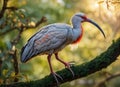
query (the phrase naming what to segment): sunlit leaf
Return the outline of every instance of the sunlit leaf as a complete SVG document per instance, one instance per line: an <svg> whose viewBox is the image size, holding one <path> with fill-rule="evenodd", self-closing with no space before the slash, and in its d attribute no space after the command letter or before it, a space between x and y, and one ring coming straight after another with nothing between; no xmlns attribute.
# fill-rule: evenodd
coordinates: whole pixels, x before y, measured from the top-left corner
<svg viewBox="0 0 120 87"><path fill-rule="evenodd" d="M13 77L15 77L15 72L12 72L10 76Z"/></svg>
<svg viewBox="0 0 120 87"><path fill-rule="evenodd" d="M8 72L8 70L7 69L3 69L2 73L4 77L5 76L6 76Z"/></svg>
<svg viewBox="0 0 120 87"><path fill-rule="evenodd" d="M30 26L35 26L35 21L34 23L33 21L28 24Z"/></svg>
<svg viewBox="0 0 120 87"><path fill-rule="evenodd" d="M98 0L98 4L104 3L104 0L100 0L99 2Z"/></svg>

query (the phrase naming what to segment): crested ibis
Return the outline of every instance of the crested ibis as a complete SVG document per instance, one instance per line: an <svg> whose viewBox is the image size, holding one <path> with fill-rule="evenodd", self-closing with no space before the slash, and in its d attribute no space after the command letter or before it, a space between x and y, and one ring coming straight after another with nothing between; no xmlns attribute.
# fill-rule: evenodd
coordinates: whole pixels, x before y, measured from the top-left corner
<svg viewBox="0 0 120 87"><path fill-rule="evenodd" d="M105 35L103 31L99 25L92 20L87 17L84 13L77 13L75 14L74 14L71 21L72 21L72 26L69 25L64 23L58 23L50 24L41 28L41 29L30 38L26 44L22 49L21 54L21 62L26 62L32 58L38 55L42 55L44 54L48 55L47 57L51 73L56 81L58 83L59 83L58 78L62 80L63 80L62 77L53 71L51 63L51 57L54 53L56 59L60 62L64 64L66 68L68 68L74 77L74 73L70 67L70 64L63 61L63 59L62 61L58 55L59 51L60 51L68 45L70 44L77 43L79 42L82 37L83 33L83 29L81 23L85 22L89 22L96 26L101 32L105 38Z"/></svg>

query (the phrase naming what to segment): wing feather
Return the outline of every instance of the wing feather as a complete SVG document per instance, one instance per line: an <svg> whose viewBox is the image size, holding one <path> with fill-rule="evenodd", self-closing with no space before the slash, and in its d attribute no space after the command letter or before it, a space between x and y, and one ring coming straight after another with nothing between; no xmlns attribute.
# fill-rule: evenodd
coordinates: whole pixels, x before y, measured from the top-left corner
<svg viewBox="0 0 120 87"><path fill-rule="evenodd" d="M53 51L59 50L63 48L67 40L68 28L61 28L57 26L58 27L51 25L53 26L48 26L43 28L29 39L26 45L22 48L21 57L21 61L24 62L25 62L31 58L39 54L41 55L44 54L48 54L52 51L55 52Z"/></svg>

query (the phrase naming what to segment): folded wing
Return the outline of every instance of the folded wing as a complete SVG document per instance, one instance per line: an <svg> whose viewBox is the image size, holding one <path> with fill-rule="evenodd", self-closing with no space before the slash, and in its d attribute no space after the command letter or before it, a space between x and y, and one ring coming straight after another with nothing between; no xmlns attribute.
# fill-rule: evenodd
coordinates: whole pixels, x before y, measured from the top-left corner
<svg viewBox="0 0 120 87"><path fill-rule="evenodd" d="M25 62L35 56L39 54L40 55L44 54L48 54L57 50L61 50L65 45L67 43L68 29L61 28L61 29L59 28L58 30L58 27L52 26L48 26L50 27L45 27L38 32L29 39L26 45L22 48L21 57L21 61L24 62Z"/></svg>

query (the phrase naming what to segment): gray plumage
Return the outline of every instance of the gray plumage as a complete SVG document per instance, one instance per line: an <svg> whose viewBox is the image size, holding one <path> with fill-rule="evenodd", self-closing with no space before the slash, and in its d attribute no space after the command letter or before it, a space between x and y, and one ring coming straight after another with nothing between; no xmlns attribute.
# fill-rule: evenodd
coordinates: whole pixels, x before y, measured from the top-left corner
<svg viewBox="0 0 120 87"><path fill-rule="evenodd" d="M75 14L72 18L72 25L74 26L67 25L69 24L60 23L56 23L48 25L40 29L40 31L39 31L30 38L27 43L22 49L21 54L21 61L24 62L28 61L28 60L37 55L48 54L48 55L50 54L57 53L61 50L66 46L69 44L70 44L76 41L81 38L82 34L82 32L81 23L86 21L91 23L98 27L98 28L102 33L105 36L103 31L102 30L96 23L89 19L82 13L79 13Z"/></svg>
<svg viewBox="0 0 120 87"><path fill-rule="evenodd" d="M59 51L65 47L67 45L71 43L72 43L73 39L74 38L71 38L73 34L71 26L70 26L66 24L58 23L54 23L56 24L51 24L40 29L42 30L39 31L29 39L27 43L23 48L21 54L21 61L24 62L30 59L30 58L35 56L39 54L39 55L46 54L50 54L55 53Z"/></svg>

